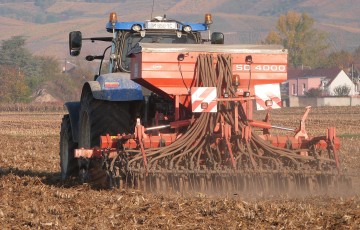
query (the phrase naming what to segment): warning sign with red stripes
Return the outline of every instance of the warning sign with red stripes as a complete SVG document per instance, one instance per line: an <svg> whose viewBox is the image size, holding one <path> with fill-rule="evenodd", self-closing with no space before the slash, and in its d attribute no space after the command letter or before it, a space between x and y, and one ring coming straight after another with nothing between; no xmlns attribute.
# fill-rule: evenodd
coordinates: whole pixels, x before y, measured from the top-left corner
<svg viewBox="0 0 360 230"><path fill-rule="evenodd" d="M270 107L274 109L282 108L281 107L281 98L280 85L278 84L267 84L263 85L255 85L256 106L257 110L264 110ZM269 103L273 103L271 104L273 105L269 106ZM266 103L268 103L268 104L267 106Z"/></svg>
<svg viewBox="0 0 360 230"><path fill-rule="evenodd" d="M192 88L191 89L191 94L192 112L217 112L217 103L216 99L217 93L216 87L194 87Z"/></svg>

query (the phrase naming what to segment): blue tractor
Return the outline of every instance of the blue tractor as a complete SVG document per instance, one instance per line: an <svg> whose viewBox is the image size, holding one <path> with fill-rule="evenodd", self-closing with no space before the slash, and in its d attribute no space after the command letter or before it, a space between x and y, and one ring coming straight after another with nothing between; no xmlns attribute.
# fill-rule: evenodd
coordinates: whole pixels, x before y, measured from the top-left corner
<svg viewBox="0 0 360 230"><path fill-rule="evenodd" d="M96 161L83 158L74 158L74 150L81 148L88 149L99 146L99 137L106 134L115 135L122 133L132 133L137 118L141 117L142 123L146 125L154 115L154 110L159 109L163 110L163 114L171 113L171 102L164 106L160 106L167 103L166 99L162 98L136 83L130 79L130 63L131 59L128 54L140 43L150 43L199 44L207 42L214 44L224 44L224 34L216 32L210 34L210 27L212 19L210 14L206 14L204 23L183 23L173 19L169 19L165 16L144 21L122 22L118 21L116 13L111 13L109 21L106 25L106 30L112 35L107 37L99 37L83 38L80 31L70 32L69 37L70 56L79 56L83 40L108 42L109 46L105 49L102 55L96 56L92 55L86 56L86 61L100 60L99 70L92 81L86 82L83 86L80 101L64 103L69 113L62 118L60 137L60 162L62 179L79 175L82 180L86 180L89 176L89 169L96 168ZM108 73L102 74L103 60L109 59ZM201 38L203 33L208 38Z"/></svg>

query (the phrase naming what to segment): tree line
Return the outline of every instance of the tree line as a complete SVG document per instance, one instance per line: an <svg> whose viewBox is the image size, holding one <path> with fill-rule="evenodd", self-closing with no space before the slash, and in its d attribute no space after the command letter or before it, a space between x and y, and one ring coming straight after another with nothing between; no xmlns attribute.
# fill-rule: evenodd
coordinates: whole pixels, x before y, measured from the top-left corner
<svg viewBox="0 0 360 230"><path fill-rule="evenodd" d="M15 36L7 40L2 41L0 49L0 103L9 103L32 102L34 93L40 89L44 88L51 92L52 96L54 96L58 99L63 101L70 100L74 100L78 98L81 85L87 78L72 78L62 72L58 61L54 57L34 56L30 51L25 48L26 40L23 36ZM89 73L77 72L82 70L78 70L73 74L77 74L81 76L89 76Z"/></svg>

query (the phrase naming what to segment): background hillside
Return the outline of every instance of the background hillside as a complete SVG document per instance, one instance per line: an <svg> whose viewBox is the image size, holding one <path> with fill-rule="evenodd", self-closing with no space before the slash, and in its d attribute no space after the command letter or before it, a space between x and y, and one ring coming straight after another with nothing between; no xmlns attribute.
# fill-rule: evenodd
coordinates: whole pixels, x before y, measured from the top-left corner
<svg viewBox="0 0 360 230"><path fill-rule="evenodd" d="M274 27L279 15L291 10L308 13L316 22L315 27L328 33L329 41L335 51L343 49L350 51L360 45L360 2L351 0L256 0L252 1L244 0L156 0L152 7L153 0L119 0L115 1L75 0L71 1L59 0L26 1L22 0L0 0L0 40L4 40L16 35L26 36L28 49L38 55L54 56L61 61L68 57L68 32L74 30L81 30L85 36L101 36L105 34L105 24L108 19L108 14L113 11L117 12L120 21L139 20L146 20L153 16L166 14L168 18L175 18L181 21L191 21L202 22L205 13L212 13L214 22L211 30L224 32L226 36L226 43L256 43L264 39L265 35ZM96 52L94 49L89 52Z"/></svg>

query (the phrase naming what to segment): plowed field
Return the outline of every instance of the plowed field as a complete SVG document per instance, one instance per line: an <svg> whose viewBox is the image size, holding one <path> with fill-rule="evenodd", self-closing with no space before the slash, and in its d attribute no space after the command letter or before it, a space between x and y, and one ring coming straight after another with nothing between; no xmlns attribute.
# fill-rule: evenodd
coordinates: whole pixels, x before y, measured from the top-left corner
<svg viewBox="0 0 360 230"><path fill-rule="evenodd" d="M270 196L259 195L252 197L244 197L239 195L217 196L202 194L191 195L171 194L146 194L140 191L99 190L87 185L81 185L75 179L61 182L59 171L59 136L62 113L20 112L0 112L0 229L7 229L300 229L360 229L360 189L358 181L360 174L360 107L324 107L311 109L306 125L309 135L323 135L327 126L335 126L342 143L340 154L342 168L346 168L354 177L353 189L346 194L329 194L294 197L290 195ZM272 120L274 124L293 128L299 125L299 120L304 112L304 108L285 108L280 111L273 111ZM265 114L258 113L259 118Z"/></svg>

